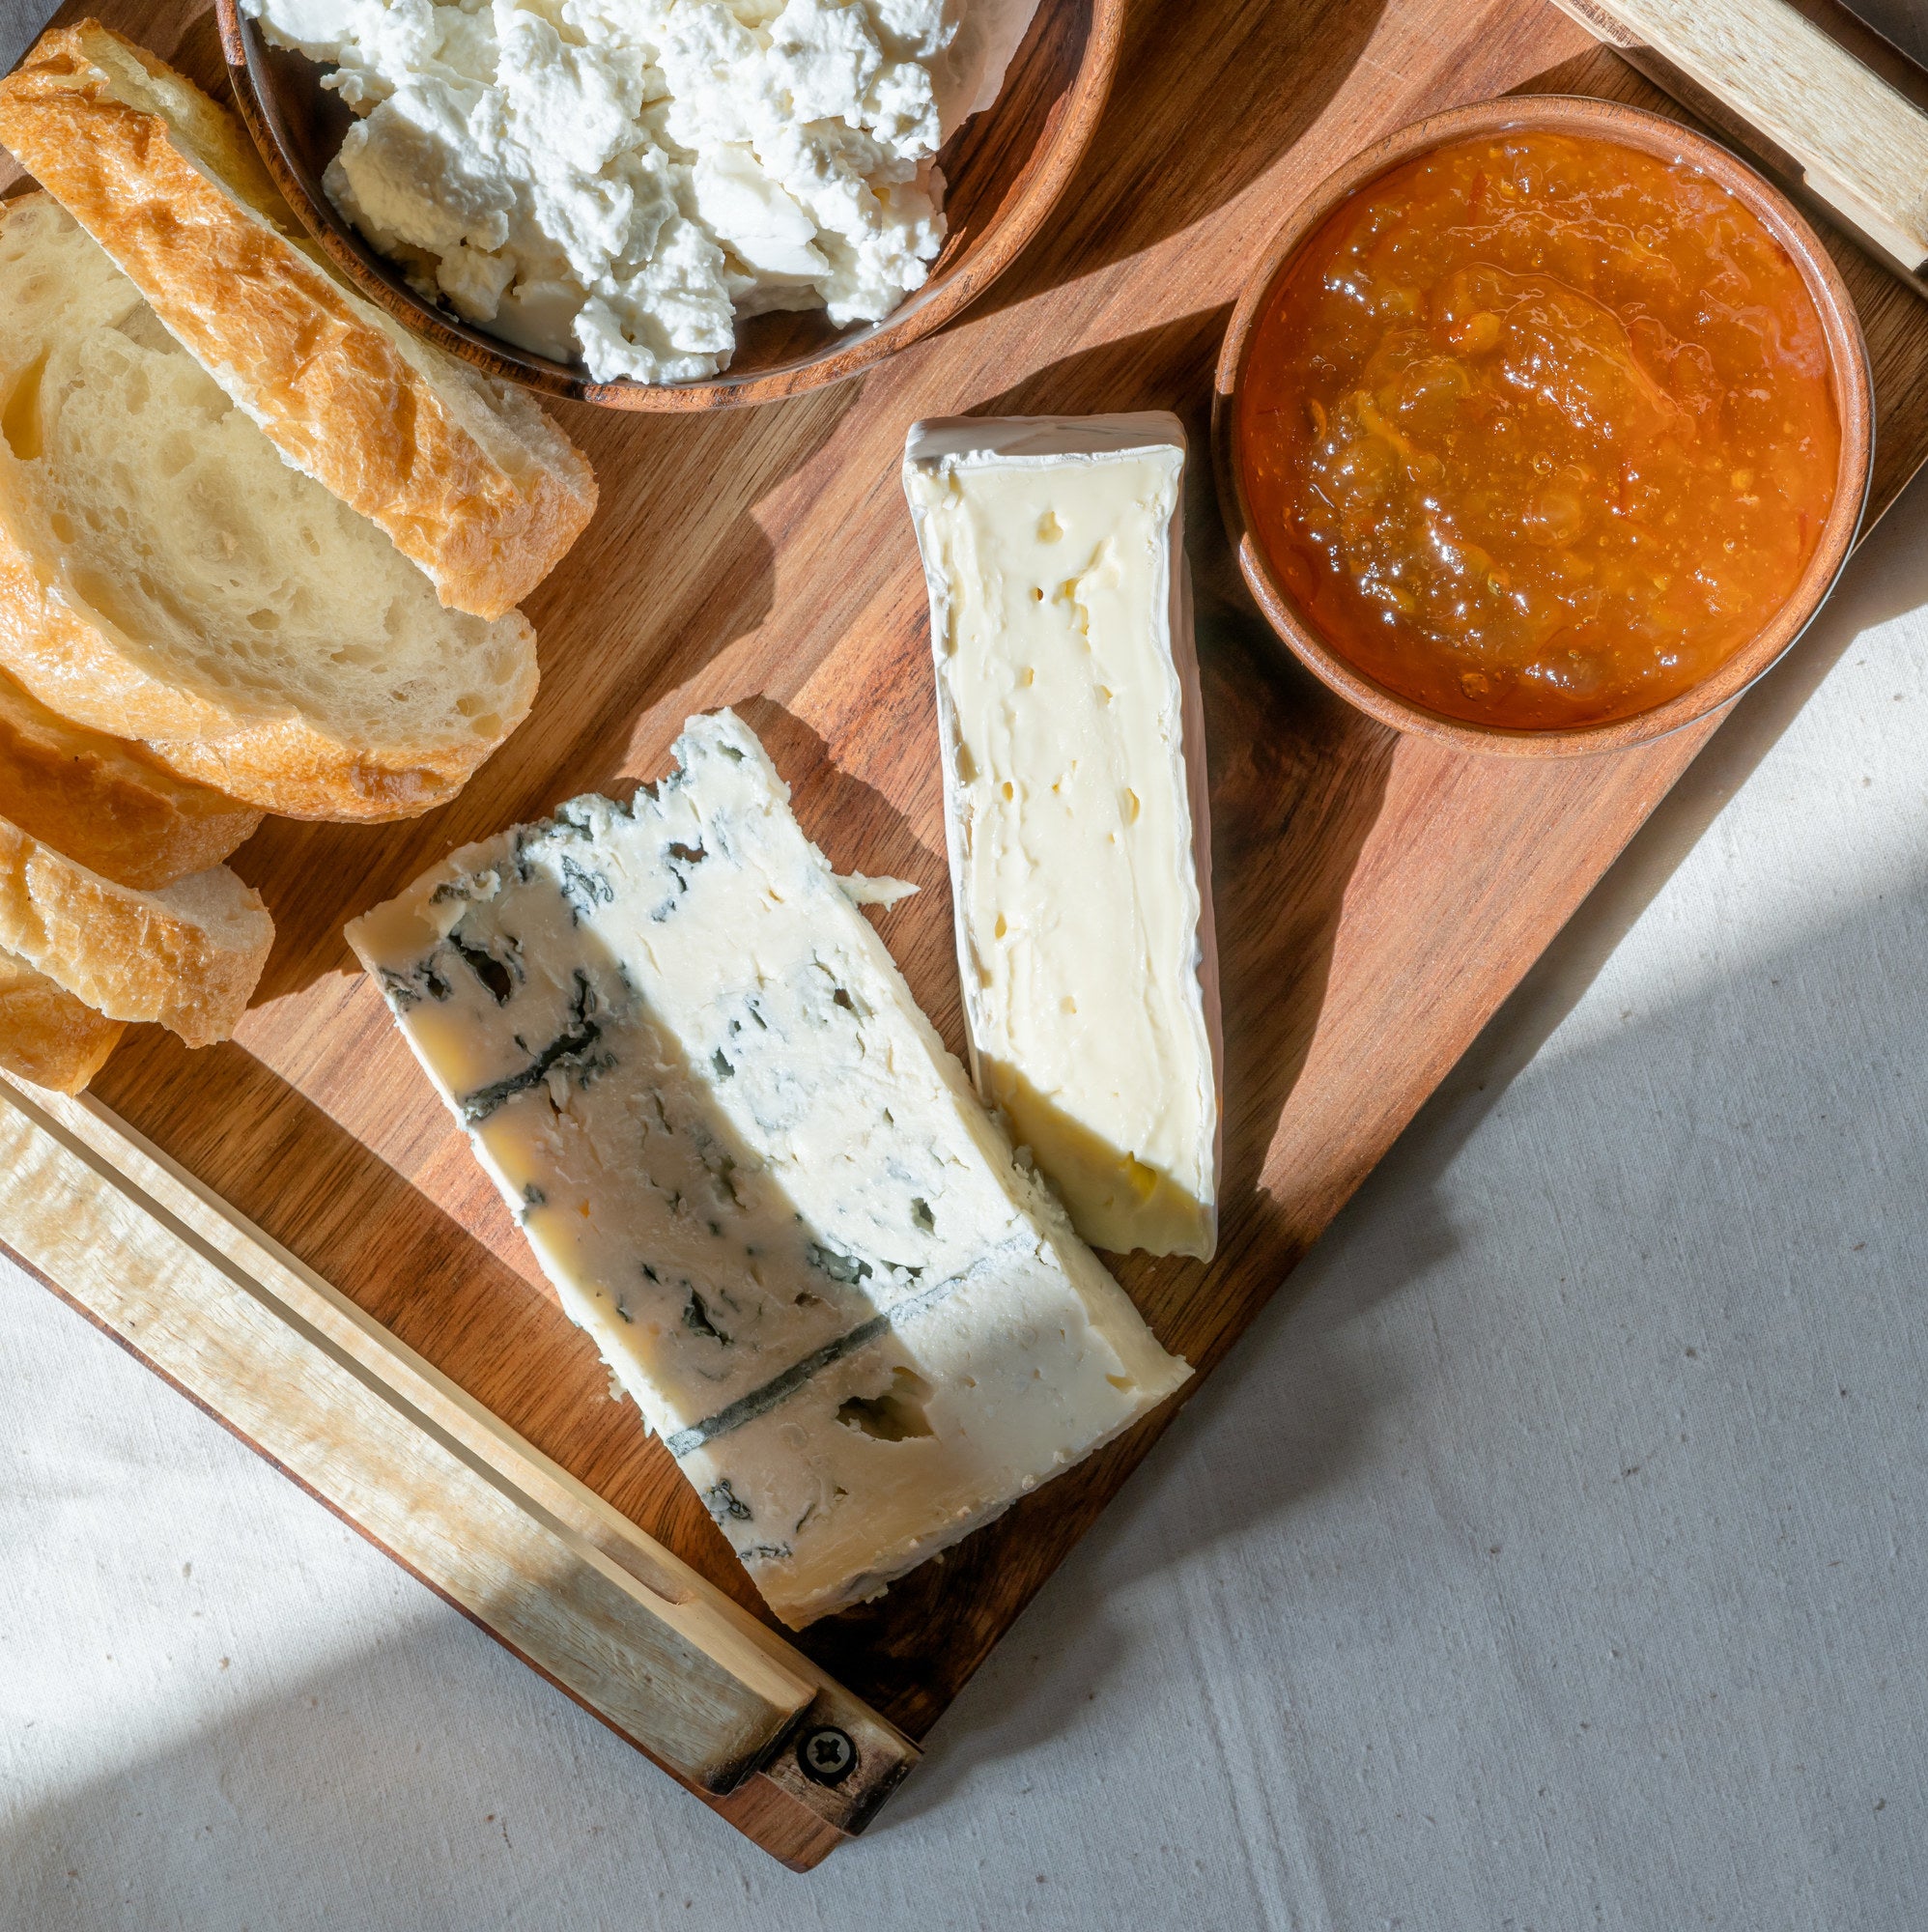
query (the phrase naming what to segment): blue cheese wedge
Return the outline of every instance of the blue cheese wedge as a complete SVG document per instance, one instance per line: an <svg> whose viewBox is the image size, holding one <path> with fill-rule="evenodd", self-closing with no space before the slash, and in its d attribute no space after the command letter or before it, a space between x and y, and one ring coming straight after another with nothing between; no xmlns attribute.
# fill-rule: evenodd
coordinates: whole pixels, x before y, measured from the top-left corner
<svg viewBox="0 0 1928 1932"><path fill-rule="evenodd" d="M1130 1426L1186 1378L973 1094L855 899L890 896L890 881L845 887L795 823L784 785L751 730L728 712L691 720L675 750L680 769L625 806L595 796L460 852L347 930L413 1049L520 1221L565 1309L586 1330L698 1492L774 1610L794 1627L870 1595Z"/></svg>
<svg viewBox="0 0 1928 1932"><path fill-rule="evenodd" d="M1063 1195L1079 1234L1100 1248L1210 1257L1217 1236L1221 1050L1203 724L1182 536L1183 429L1174 415L1151 412L1087 418L949 419L913 427L903 471L928 582L957 945L975 1080Z"/></svg>

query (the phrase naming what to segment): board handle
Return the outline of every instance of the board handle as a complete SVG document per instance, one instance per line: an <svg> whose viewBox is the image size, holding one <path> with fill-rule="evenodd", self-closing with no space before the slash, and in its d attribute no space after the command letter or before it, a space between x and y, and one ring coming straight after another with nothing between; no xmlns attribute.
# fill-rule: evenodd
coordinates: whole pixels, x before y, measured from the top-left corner
<svg viewBox="0 0 1928 1932"><path fill-rule="evenodd" d="M1917 283L1928 266L1928 115L1786 0L1556 0L1556 5L1693 108L1724 110L1711 117L1765 141L1813 196Z"/></svg>
<svg viewBox="0 0 1928 1932"><path fill-rule="evenodd" d="M37 1274L561 1689L791 1862L812 1863L834 1838L859 1830L920 1756L915 1745L813 1662L550 1459L97 1101L50 1094L0 1078L0 1240Z"/></svg>

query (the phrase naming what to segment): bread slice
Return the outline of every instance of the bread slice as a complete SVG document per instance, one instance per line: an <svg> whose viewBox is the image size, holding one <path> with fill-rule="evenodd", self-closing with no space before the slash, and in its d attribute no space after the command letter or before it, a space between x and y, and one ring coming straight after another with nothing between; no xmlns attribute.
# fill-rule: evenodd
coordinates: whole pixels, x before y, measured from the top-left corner
<svg viewBox="0 0 1928 1932"><path fill-rule="evenodd" d="M84 1090L125 1033L125 1024L99 1014L14 953L0 951L0 1068L32 1084L71 1094Z"/></svg>
<svg viewBox="0 0 1928 1932"><path fill-rule="evenodd" d="M161 326L133 285L51 198L35 194L0 206L0 665L55 713L99 731L141 742L169 770L261 809L305 818L385 819L420 812L450 798L527 712L536 688L535 636L518 612L491 622L442 609L425 579L380 531L293 467Z"/></svg>
<svg viewBox="0 0 1928 1932"><path fill-rule="evenodd" d="M21 68L0 84L0 139L128 273L171 330L294 465L378 525L431 577L444 605L492 618L506 613L556 564L593 515L597 491L588 461L528 394L483 376L408 333L334 277L312 254L237 120L162 62L94 21L47 33Z"/></svg>
<svg viewBox="0 0 1928 1932"><path fill-rule="evenodd" d="M223 865L190 875L151 894L116 886L0 818L0 946L109 1019L158 1021L194 1047L229 1037L244 1010L271 946L274 925L259 895Z"/></svg>
<svg viewBox="0 0 1928 1932"><path fill-rule="evenodd" d="M134 745L71 724L49 710L11 679L0 675L0 814L113 882L148 891L221 862L257 829L262 813L216 791L178 778Z"/></svg>

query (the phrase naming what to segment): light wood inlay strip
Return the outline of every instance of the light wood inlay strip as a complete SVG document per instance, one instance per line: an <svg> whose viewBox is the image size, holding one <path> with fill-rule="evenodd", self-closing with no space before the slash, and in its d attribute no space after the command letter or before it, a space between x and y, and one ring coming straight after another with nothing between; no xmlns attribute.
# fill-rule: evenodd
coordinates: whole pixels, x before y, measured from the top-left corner
<svg viewBox="0 0 1928 1932"><path fill-rule="evenodd" d="M0 1239L154 1364L613 1727L702 1790L726 1792L768 1756L807 1712L858 1737L868 1776L836 1792L780 1769L779 1781L832 1825L852 1830L865 1789L893 1784L917 1755L913 1747L777 1635L573 1478L94 1101L45 1094L0 1080L0 1160L11 1181L0 1193Z"/></svg>
<svg viewBox="0 0 1928 1932"><path fill-rule="evenodd" d="M1556 0L1564 11L1619 48L1651 51L1795 160L1809 190L1914 274L1928 264L1928 116L1783 0Z"/></svg>

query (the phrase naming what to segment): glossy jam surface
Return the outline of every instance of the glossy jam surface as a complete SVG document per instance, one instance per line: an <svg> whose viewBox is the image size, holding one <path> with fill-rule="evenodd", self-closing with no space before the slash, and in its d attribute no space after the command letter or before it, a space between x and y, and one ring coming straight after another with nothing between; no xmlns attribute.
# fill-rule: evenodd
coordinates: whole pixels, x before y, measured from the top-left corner
<svg viewBox="0 0 1928 1932"><path fill-rule="evenodd" d="M1756 215L1706 175L1607 141L1521 131L1448 145L1355 193L1289 265L1257 326L1241 385L1238 449L1256 535L1306 615L1336 652L1395 692L1447 716L1509 728L1567 728L1641 713L1696 684L1758 633L1785 603L1813 554L1835 492L1840 441L1824 326L1796 265Z"/></svg>

